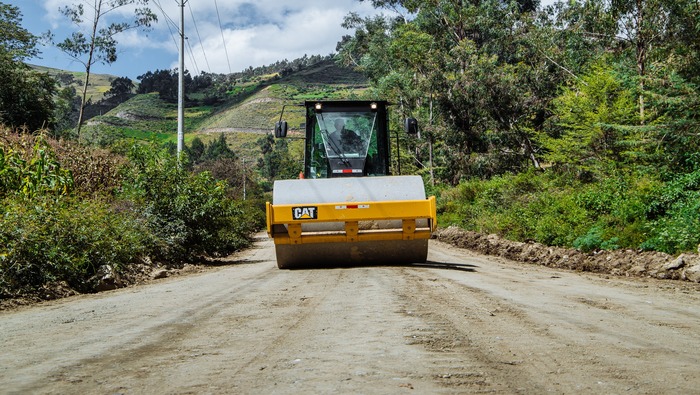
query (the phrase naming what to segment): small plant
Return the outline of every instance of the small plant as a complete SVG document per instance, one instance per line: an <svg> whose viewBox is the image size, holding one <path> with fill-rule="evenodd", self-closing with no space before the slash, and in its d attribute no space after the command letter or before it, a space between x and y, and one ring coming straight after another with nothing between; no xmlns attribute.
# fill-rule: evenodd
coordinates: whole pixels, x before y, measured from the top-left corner
<svg viewBox="0 0 700 395"><path fill-rule="evenodd" d="M602 227L598 226L594 226L585 235L578 238L573 242L573 246L583 252L590 252L601 249L606 250L614 250L620 248L618 244L619 239L616 236L608 239L604 239L604 231Z"/></svg>
<svg viewBox="0 0 700 395"><path fill-rule="evenodd" d="M39 195L52 195L56 196L69 194L73 187L73 180L71 172L63 168L56 159L55 155L43 136L40 135L34 139L33 147L22 150L8 144L0 145L0 197L10 195L19 195L29 199ZM22 143L27 144L27 139Z"/></svg>

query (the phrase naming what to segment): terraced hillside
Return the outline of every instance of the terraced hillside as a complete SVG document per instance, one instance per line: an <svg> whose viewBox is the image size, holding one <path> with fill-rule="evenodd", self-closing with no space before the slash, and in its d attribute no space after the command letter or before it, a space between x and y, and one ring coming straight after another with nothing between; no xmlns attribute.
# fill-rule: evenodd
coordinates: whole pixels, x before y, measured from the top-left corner
<svg viewBox="0 0 700 395"><path fill-rule="evenodd" d="M215 110L211 116L204 120L198 129L202 132L213 131L240 131L265 133L271 130L274 124L278 119L283 106L301 103L305 100L324 99L343 99L361 96L366 88L366 79L360 74L349 69L340 67L331 61L325 61L280 79L275 76L268 76L267 80L253 83L255 87L250 95L239 101L230 103ZM303 113L299 111L288 111L286 118L292 128L298 128L303 121Z"/></svg>
<svg viewBox="0 0 700 395"><path fill-rule="evenodd" d="M228 93L228 99L217 105L198 105L189 101L185 111L185 139L186 143L197 137L206 142L217 137L219 133L226 133L230 147L248 157L257 155L259 150L255 142L264 134L271 132L286 104L285 117L293 131L302 125L304 118L301 108L295 109L293 105L302 103L306 100L325 99L345 99L362 97L367 87L366 79L360 74L349 69L337 66L333 61L324 61L282 77L277 74L260 76L247 80L239 80ZM100 144L107 144L117 139L125 137L147 140L176 141L177 133L177 104L162 101L156 93L137 95L104 114L90 119L84 130L91 139ZM190 99L202 96L197 92L187 92Z"/></svg>

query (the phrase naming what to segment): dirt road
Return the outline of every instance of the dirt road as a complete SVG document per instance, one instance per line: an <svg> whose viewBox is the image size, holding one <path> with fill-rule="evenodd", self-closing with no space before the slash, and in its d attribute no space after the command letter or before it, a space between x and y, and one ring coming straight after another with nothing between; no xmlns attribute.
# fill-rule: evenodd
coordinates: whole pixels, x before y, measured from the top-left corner
<svg viewBox="0 0 700 395"><path fill-rule="evenodd" d="M388 267L284 271L276 269L272 244L263 237L256 247L235 256L235 263L192 276L166 279L148 285L63 300L0 314L0 393L169 393L233 393L237 394L336 393L390 394L395 393L649 393L700 393L700 290L697 285L655 280L630 280L574 273L495 260L431 241L430 264L424 267Z"/></svg>

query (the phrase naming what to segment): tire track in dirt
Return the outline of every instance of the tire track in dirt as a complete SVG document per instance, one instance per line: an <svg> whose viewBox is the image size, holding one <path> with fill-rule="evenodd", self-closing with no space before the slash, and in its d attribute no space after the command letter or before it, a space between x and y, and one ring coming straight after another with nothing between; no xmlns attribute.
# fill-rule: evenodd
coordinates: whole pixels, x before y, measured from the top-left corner
<svg viewBox="0 0 700 395"><path fill-rule="evenodd" d="M90 385L128 374L128 369L120 368L138 360L154 360L162 362L166 355L180 355L189 352L178 347L178 340L189 336L230 304L229 300L242 294L254 293L255 289L274 280L273 271L262 271L252 267L252 280L244 282L237 287L211 286L204 276L171 279L144 287L76 298L71 305L68 300L45 306L47 321L41 325L55 326L50 342L34 339L28 345L22 332L4 331L0 342L12 347L5 347L7 353L27 347L45 348L46 352L43 356L28 357L24 360L12 361L18 373L8 381L19 383L24 381L22 372L32 372L43 371L41 380L18 385L18 393L35 392L48 387L61 391L62 384L67 384L71 392L82 383ZM194 292L188 293L181 292L183 282L193 282ZM53 309L62 309L61 321L49 318ZM145 367L137 376L144 377ZM131 319L122 319L128 314ZM208 275L217 275L209 271Z"/></svg>
<svg viewBox="0 0 700 395"><path fill-rule="evenodd" d="M659 304L672 309L650 309L647 303L639 306L646 297L659 295L652 290L629 288L619 284L611 288L608 279L529 267L505 266L458 249L461 257L452 249L440 243L432 243L430 260L440 265L473 266L473 274L462 271L409 272L408 289L401 295L406 301L405 309L425 320L428 330L415 334L416 342L439 355L449 354L451 358L435 357L444 363L443 384L448 388L465 388L469 391L521 392L572 391L588 393L609 392L663 393L672 388L692 393L700 377L693 367L700 362L699 354L684 349L683 343L699 344L697 297L677 296L686 301L685 308L676 307L674 295L669 302L657 299ZM670 323L670 327L657 325L660 318Z"/></svg>
<svg viewBox="0 0 700 395"><path fill-rule="evenodd" d="M657 280L628 280L556 270L486 257L431 241L430 262L424 265L287 271L275 268L273 243L266 239L231 260L232 265L187 277L166 279L153 284L96 295L80 296L0 315L0 380L4 393L267 393L286 394L309 393L544 393L700 393L700 293L689 285L671 287Z"/></svg>

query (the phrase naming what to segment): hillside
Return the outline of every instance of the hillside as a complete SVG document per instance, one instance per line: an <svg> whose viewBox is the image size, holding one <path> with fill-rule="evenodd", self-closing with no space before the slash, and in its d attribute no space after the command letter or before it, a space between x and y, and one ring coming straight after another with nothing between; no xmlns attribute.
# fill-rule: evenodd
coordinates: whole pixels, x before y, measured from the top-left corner
<svg viewBox="0 0 700 395"><path fill-rule="evenodd" d="M77 92L81 92L83 87L86 72L74 72L52 68L42 66L30 65L34 70L47 73L52 76L64 87L71 86L75 88ZM111 82L118 77L107 74L97 74L91 73L90 82L88 86L87 96L94 103L103 99L105 94L111 87Z"/></svg>
<svg viewBox="0 0 700 395"><path fill-rule="evenodd" d="M277 74L272 74L237 80L234 88L227 93L227 97L221 104L209 105L195 103L193 99L201 97L202 92L187 92L188 104L185 110L186 143L197 136L206 142L214 138L216 134L223 132L230 136L227 140L232 149L247 157L257 156L260 150L255 143L262 135L271 131L279 118L283 107L301 103L306 100L323 99L343 99L361 96L367 87L367 81L361 74L337 65L332 61L324 61L281 77ZM102 115L90 119L84 130L98 144L107 144L121 137L128 137L147 140L176 141L177 121L177 104L162 101L156 93L137 95ZM303 113L288 107L285 111L285 117L293 131L304 123ZM98 81L90 86L98 87Z"/></svg>
<svg viewBox="0 0 700 395"><path fill-rule="evenodd" d="M252 131L269 131L278 119L283 106L300 103L306 100L323 99L342 99L360 95L366 89L367 81L362 75L349 69L340 67L331 61L323 61L313 66L291 74L282 78L272 75L261 81L253 83L254 87L251 94L239 101L232 101L214 111L212 116L203 121L198 131L230 131L242 129ZM298 127L303 122L303 114L291 110L286 118L293 129Z"/></svg>

